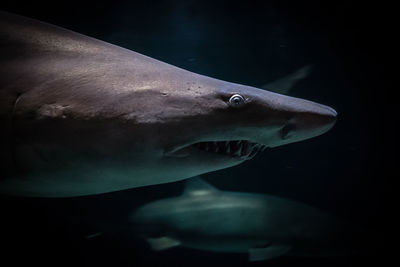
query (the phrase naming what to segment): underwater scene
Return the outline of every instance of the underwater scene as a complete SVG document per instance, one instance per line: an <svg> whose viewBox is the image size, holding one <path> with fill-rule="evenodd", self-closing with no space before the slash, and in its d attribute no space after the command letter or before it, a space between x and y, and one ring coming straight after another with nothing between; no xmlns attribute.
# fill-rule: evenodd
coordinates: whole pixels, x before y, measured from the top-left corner
<svg viewBox="0 0 400 267"><path fill-rule="evenodd" d="M110 1L93 2L72 0L67 2L15 1L0 4L0 117L1 121L0 184L0 232L2 247L0 254L4 267L24 264L84 266L265 266L273 267L306 266L387 266L395 255L394 237L396 212L395 193L397 134L395 128L398 121L393 69L394 7L347 1L202 1L198 0Z"/></svg>

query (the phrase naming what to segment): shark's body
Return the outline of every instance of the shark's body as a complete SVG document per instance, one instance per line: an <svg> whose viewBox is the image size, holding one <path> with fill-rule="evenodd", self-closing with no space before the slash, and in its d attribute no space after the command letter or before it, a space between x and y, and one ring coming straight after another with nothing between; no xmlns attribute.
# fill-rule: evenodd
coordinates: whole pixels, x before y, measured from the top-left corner
<svg viewBox="0 0 400 267"><path fill-rule="evenodd" d="M351 237L352 230L347 224L328 214L305 204L269 195L220 191L198 178L190 178L188 182L183 195L178 197L163 199L146 204L135 211L131 218L137 232L145 238L154 250L162 250L180 245L191 248L219 252L226 252L249 253L250 260L267 260L281 255L304 256L322 256L343 255L351 252Z"/></svg>
<svg viewBox="0 0 400 267"><path fill-rule="evenodd" d="M0 12L0 103L1 139L0 164L1 169L0 192L13 195L66 197L101 193L179 180L239 164L252 157L261 148L277 146L317 136L331 128L335 120L336 112L327 106L242 85L227 82L196 74L170 65L123 48L51 25L23 17Z"/></svg>

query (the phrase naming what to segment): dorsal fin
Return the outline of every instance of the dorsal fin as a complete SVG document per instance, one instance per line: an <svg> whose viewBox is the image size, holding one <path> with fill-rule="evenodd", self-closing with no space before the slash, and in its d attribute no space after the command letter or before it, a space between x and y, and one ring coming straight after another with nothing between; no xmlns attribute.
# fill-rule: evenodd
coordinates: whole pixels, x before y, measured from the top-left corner
<svg viewBox="0 0 400 267"><path fill-rule="evenodd" d="M281 94L286 94L290 93L291 89L296 85L296 83L305 78L310 74L312 68L311 64L304 66L292 73L272 82L262 86L261 88L267 90Z"/></svg>
<svg viewBox="0 0 400 267"><path fill-rule="evenodd" d="M209 194L214 194L219 192L219 190L201 178L199 177L195 177L188 179L185 186L183 194L185 195L198 196Z"/></svg>

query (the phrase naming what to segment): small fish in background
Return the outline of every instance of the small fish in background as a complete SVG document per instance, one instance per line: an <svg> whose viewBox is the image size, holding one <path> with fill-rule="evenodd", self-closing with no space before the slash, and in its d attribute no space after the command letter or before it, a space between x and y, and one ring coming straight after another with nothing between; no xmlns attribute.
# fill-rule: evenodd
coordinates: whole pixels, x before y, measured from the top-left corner
<svg viewBox="0 0 400 267"><path fill-rule="evenodd" d="M290 74L272 82L261 86L262 89L268 90L276 93L283 94L290 94L291 91L296 84L297 83L307 77L308 77L312 69L312 64L309 64L304 66Z"/></svg>
<svg viewBox="0 0 400 267"><path fill-rule="evenodd" d="M90 234L89 234L85 236L84 236L86 240L93 239L99 237L103 235L103 232L95 232Z"/></svg>
<svg viewBox="0 0 400 267"><path fill-rule="evenodd" d="M202 250L218 252L249 253L249 261L267 260L284 255L301 256L335 256L345 254L353 249L348 247L352 235L352 228L346 223L329 214L302 203L266 194L244 193L220 191L200 178L196 177L188 180L182 196L163 199L146 204L132 213L131 220L134 228L141 237L145 239L153 250L158 251L180 246Z"/></svg>

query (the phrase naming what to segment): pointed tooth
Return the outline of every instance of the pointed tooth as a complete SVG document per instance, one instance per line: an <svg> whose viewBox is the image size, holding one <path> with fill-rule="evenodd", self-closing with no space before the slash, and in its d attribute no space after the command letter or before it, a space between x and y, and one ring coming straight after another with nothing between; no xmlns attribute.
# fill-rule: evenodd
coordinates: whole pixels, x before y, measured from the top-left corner
<svg viewBox="0 0 400 267"><path fill-rule="evenodd" d="M262 145L261 151L263 152L267 147L268 146Z"/></svg>
<svg viewBox="0 0 400 267"><path fill-rule="evenodd" d="M229 141L225 141L224 144L224 150L226 151L229 147Z"/></svg>
<svg viewBox="0 0 400 267"><path fill-rule="evenodd" d="M249 155L253 153L257 153L258 151L258 149L259 145L255 143L251 143L251 147L250 145L251 150L249 154Z"/></svg>
<svg viewBox="0 0 400 267"><path fill-rule="evenodd" d="M234 154L236 150L235 146L236 148L236 141L231 141L230 144L230 152L228 152L232 155L234 155Z"/></svg>
<svg viewBox="0 0 400 267"><path fill-rule="evenodd" d="M213 142L213 147L214 145L213 149L214 147L214 152L218 153L219 149L219 147L218 142Z"/></svg>
<svg viewBox="0 0 400 267"><path fill-rule="evenodd" d="M207 142L205 144L205 151L207 151L208 152L211 148L210 144L211 143Z"/></svg>
<svg viewBox="0 0 400 267"><path fill-rule="evenodd" d="M217 148L216 142L211 142L211 150L212 152L216 152L216 148L217 150L216 146Z"/></svg>
<svg viewBox="0 0 400 267"><path fill-rule="evenodd" d="M238 142L239 146L238 144L238 149L236 150L234 154L235 156L239 156L240 158L243 147L243 142L240 141Z"/></svg>
<svg viewBox="0 0 400 267"><path fill-rule="evenodd" d="M236 156L240 157L241 155L241 148L239 148L234 154L234 156Z"/></svg>
<svg viewBox="0 0 400 267"><path fill-rule="evenodd" d="M230 155L232 155L233 156L236 150L236 141L231 141L230 144Z"/></svg>
<svg viewBox="0 0 400 267"><path fill-rule="evenodd" d="M217 141L218 149L218 153L223 153L225 150L225 142L220 142L222 141L218 142Z"/></svg>
<svg viewBox="0 0 400 267"><path fill-rule="evenodd" d="M244 141L242 144L241 149L241 155L244 156L248 156L250 154L251 146L249 142L248 141Z"/></svg>
<svg viewBox="0 0 400 267"><path fill-rule="evenodd" d="M256 145L256 147L255 145L249 155L249 158L252 158L259 152L260 146Z"/></svg>

